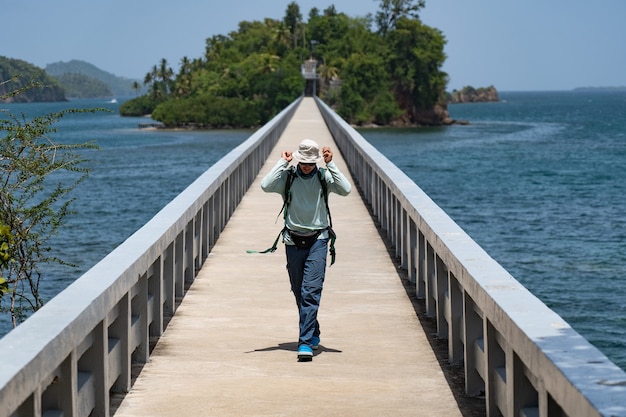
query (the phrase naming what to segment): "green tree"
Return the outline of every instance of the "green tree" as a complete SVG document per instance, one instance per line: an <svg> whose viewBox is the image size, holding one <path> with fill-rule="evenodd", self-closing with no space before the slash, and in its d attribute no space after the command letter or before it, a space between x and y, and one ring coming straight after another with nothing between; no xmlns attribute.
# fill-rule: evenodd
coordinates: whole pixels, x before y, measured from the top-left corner
<svg viewBox="0 0 626 417"><path fill-rule="evenodd" d="M419 19L419 11L425 7L425 0L380 0L380 5L379 10L376 14L376 21L379 31L382 35L386 35L388 31L395 29L397 21L402 18Z"/></svg>
<svg viewBox="0 0 626 417"><path fill-rule="evenodd" d="M24 61L0 56L0 97L0 102L51 102L66 101L65 93L64 89L55 78L47 74L44 70Z"/></svg>
<svg viewBox="0 0 626 417"><path fill-rule="evenodd" d="M386 75L385 62L381 56L373 54L358 54L354 53L347 59L344 70L344 81L341 87L341 94L342 102L338 110L341 115L360 124L372 122L375 116L371 111L369 104L375 101L375 98L382 92L388 92L389 88L389 83Z"/></svg>
<svg viewBox="0 0 626 417"><path fill-rule="evenodd" d="M304 24L298 4L292 1L287 7L284 18L280 20L268 19L240 22L237 30L225 35L216 35L206 40L205 54L190 65L182 63L171 95L159 86L165 81L156 65L145 79L152 84L148 95L127 101L120 108L121 114L136 115L140 109L167 126L190 125L208 127L222 126L225 115L234 113L227 109L248 109L255 117L234 117L226 126L245 127L253 120L264 123L304 91L305 82L300 69L304 60L310 57L316 60L320 82L317 94L351 123L387 123L436 124L445 118L445 100L442 108L440 99L444 94L448 76L440 70L446 57L442 50L446 40L439 31L422 24L417 14L424 5L424 0L380 0L381 8L375 19L371 14L354 19L330 6L321 12L316 8L310 9L308 22ZM215 118L204 110L192 107L220 102L226 107ZM385 30L372 31L375 21ZM244 102L237 106L232 99Z"/></svg>
<svg viewBox="0 0 626 417"><path fill-rule="evenodd" d="M192 76L193 64L186 55L180 60L180 69L179 73L176 77L175 83L175 94L179 97L183 97L187 95L191 92Z"/></svg>
<svg viewBox="0 0 626 417"><path fill-rule="evenodd" d="M154 92L158 92L158 87L154 88L156 83L157 83L158 77L158 69L156 65L153 65L153 66L149 72L145 74L143 84L144 82L144 86L149 86L151 93L153 93L153 98L156 98L157 94Z"/></svg>
<svg viewBox="0 0 626 417"><path fill-rule="evenodd" d="M165 96L169 94L171 90L171 86L170 84L172 80L174 73L171 67L169 67L166 59L162 58L160 62L159 67L157 74L159 80L161 81Z"/></svg>
<svg viewBox="0 0 626 417"><path fill-rule="evenodd" d="M324 97L330 88L333 81L337 80L339 73L337 68L333 66L323 64L317 67L317 73L320 79L320 90L318 94L320 97Z"/></svg>
<svg viewBox="0 0 626 417"><path fill-rule="evenodd" d="M293 41L293 47L295 48L298 43L298 36L301 28L302 20L302 15L300 11L300 8L296 2L292 2L288 4L285 16L283 21L289 30Z"/></svg>
<svg viewBox="0 0 626 417"><path fill-rule="evenodd" d="M76 110L72 109L27 120L24 116L18 117L6 111L0 119L0 206L0 275L0 312L10 313L14 326L20 323L29 313L42 307L44 303L39 293L39 288L42 277L41 265L48 263L66 264L63 260L50 255L49 239L58 232L70 210L70 204L74 199L69 194L89 173L88 162L78 150L97 147L90 143L70 145L55 142L50 135L57 130L52 126L68 113L92 112L97 110ZM7 97L0 95L0 101Z"/></svg>
<svg viewBox="0 0 626 417"><path fill-rule="evenodd" d="M290 31L288 27L284 22L280 22L275 26L273 28L273 38L272 40L275 46L275 52L282 55L286 54L290 46L292 36Z"/></svg>
<svg viewBox="0 0 626 417"><path fill-rule="evenodd" d="M142 88L138 81L133 81L132 85L131 83L131 87L135 92L137 96L138 96L141 89Z"/></svg>
<svg viewBox="0 0 626 417"><path fill-rule="evenodd" d="M420 20L403 18L396 23L396 29L389 32L387 36L389 48L388 71L390 73L395 86L395 95L412 121L419 122L419 113L430 109L445 100L445 87L447 83L447 74L441 70L446 57L444 51L445 39L440 31L423 24Z"/></svg>
<svg viewBox="0 0 626 417"><path fill-rule="evenodd" d="M64 73L55 77L64 88L68 97L77 98L112 97L113 93L107 84L97 79L78 73Z"/></svg>

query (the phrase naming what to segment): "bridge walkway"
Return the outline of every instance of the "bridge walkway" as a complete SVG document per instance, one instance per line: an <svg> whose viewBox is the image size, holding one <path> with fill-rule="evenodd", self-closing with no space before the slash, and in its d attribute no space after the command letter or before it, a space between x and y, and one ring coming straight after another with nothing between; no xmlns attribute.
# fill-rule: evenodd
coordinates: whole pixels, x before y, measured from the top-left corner
<svg viewBox="0 0 626 417"><path fill-rule="evenodd" d="M260 188L260 180L277 161L282 150L295 150L301 139L310 138L335 149L334 160L351 181L348 170L313 100L305 97L249 192L244 197L182 302L132 388L115 411L115 417L160 416L395 416L458 416L462 415L384 244L356 189L347 197L331 195L330 204L337 236L337 263L328 269L319 317L322 331L320 347L312 362L300 363L296 360L298 320L295 302L289 288L283 245L274 254L246 254L246 249L264 249L271 245L282 225L275 221L282 202L279 194L266 194Z"/></svg>

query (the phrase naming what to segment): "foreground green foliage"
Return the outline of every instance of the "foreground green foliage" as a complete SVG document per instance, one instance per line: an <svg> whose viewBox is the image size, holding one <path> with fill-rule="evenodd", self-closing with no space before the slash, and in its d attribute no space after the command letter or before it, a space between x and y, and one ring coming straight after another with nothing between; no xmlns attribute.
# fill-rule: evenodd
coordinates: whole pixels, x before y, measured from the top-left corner
<svg viewBox="0 0 626 417"><path fill-rule="evenodd" d="M54 262L64 264L63 260L50 255L49 240L64 223L64 219L70 212L70 205L73 200L68 194L88 175L89 170L85 165L87 160L79 153L80 149L96 147L88 143L73 145L56 143L49 135L57 130L52 126L68 113L90 112L95 110L69 110L27 120L24 116L19 117L4 111L0 112L0 302L0 312L11 314L14 326L26 318L29 313L42 307L44 301L40 298L39 289L42 277L40 268L43 264ZM0 95L1 100L8 95Z"/></svg>
<svg viewBox="0 0 626 417"><path fill-rule="evenodd" d="M164 59L147 74L144 82L149 88L149 94L126 102L119 108L122 115L152 114L152 118L169 126L224 127L248 127L262 125L305 91L305 81L301 73L301 66L307 58L317 61L318 82L316 93L348 121L354 124L440 124L447 114L445 107L447 75L441 68L445 60L444 48L445 40L440 31L423 24L419 18L419 11L424 5L423 0L380 0L380 12L373 16L353 18L330 7L321 12L316 7L309 11L308 22L304 22L297 2L289 3L283 20L266 19L262 21L240 22L238 29L227 35L218 35L207 39L204 56L192 61L185 57L181 62L179 72L175 74ZM375 21L379 30L372 30Z"/></svg>
<svg viewBox="0 0 626 417"><path fill-rule="evenodd" d="M4 271L4 269L8 267L9 263L11 260L11 253L13 249L13 237L11 233L10 227L0 223L0 271ZM0 300L4 294L8 293L9 289L7 280L0 273Z"/></svg>

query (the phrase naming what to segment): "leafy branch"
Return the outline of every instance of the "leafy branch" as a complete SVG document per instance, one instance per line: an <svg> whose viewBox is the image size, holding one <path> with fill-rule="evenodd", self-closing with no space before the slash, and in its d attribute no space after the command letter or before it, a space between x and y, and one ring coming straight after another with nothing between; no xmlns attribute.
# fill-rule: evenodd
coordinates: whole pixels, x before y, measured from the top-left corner
<svg viewBox="0 0 626 417"><path fill-rule="evenodd" d="M39 292L42 275L42 265L49 263L68 264L50 254L49 240L62 226L67 215L71 213L70 206L75 199L68 194L89 175L90 169L87 165L88 161L79 151L86 149L97 149L95 143L69 144L58 143L50 136L57 130L53 125L66 115L73 113L92 113L103 109L70 109L30 119L13 115L6 110L0 111L0 226L0 312L10 313L14 327L25 319L29 313L38 310L44 303ZM16 91L0 96L0 102L15 95ZM16 94L25 90L21 87Z"/></svg>

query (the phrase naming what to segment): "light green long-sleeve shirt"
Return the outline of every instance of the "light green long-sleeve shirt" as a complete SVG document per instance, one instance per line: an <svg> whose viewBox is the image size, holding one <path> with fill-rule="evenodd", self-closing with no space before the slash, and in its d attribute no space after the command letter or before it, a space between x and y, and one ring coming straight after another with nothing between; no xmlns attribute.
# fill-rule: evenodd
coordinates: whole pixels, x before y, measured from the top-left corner
<svg viewBox="0 0 626 417"><path fill-rule="evenodd" d="M313 175L303 177L300 172L296 170L298 174L290 187L291 199L285 220L285 226L291 230L302 232L324 229L328 227L328 215L321 185L316 171ZM265 192L275 192L283 195L287 181L289 162L281 158L269 173L262 179L261 186ZM331 161L327 164L324 177L329 194L332 192L344 196L348 195L351 190L351 186L346 177L340 172L335 163ZM325 230L318 238L328 238L328 234ZM285 243L290 244L290 240L287 232L284 237Z"/></svg>

